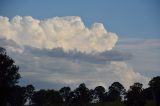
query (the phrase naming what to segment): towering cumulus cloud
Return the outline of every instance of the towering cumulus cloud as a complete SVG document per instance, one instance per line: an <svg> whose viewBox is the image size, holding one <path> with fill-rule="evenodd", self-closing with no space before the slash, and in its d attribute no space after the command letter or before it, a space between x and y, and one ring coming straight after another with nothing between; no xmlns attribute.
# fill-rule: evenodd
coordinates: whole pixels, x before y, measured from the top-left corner
<svg viewBox="0 0 160 106"><path fill-rule="evenodd" d="M79 52L86 53L95 53L107 51L111 50L114 46L118 39L117 35L114 33L108 32L105 28L102 23L94 23L90 28L86 27L80 17L75 16L59 17L55 17L50 19L42 20L35 19L30 16L20 17L22 16L16 16L10 20L8 19L10 18L6 17L1 16L0 19L0 37L6 38L6 39L15 41L17 44L21 45L25 45L41 49L45 48L46 49L62 48L66 52L74 50Z"/></svg>
<svg viewBox="0 0 160 106"><path fill-rule="evenodd" d="M0 16L0 46L6 48L9 56L13 57L15 61L20 67L20 72L22 76L22 80L25 82L35 83L40 88L49 87L54 88L52 87L69 86L74 87L83 82L87 84L89 87L93 88L98 85L102 85L106 87L115 81L119 81L126 87L128 87L135 82L140 81L147 85L149 79L140 73L135 71L127 64L125 60L133 56L119 51L112 50L118 40L118 36L114 33L108 32L105 28L102 23L95 23L90 27L86 27L80 17L74 16L60 17L56 17L49 19L41 20L35 19L30 16L20 17L22 16L15 16L14 18L10 19L6 17Z"/></svg>

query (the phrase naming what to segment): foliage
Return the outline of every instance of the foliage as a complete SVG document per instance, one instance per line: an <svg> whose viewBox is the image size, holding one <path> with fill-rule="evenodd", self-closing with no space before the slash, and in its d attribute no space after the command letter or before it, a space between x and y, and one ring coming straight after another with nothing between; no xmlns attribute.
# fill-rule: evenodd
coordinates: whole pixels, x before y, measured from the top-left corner
<svg viewBox="0 0 160 106"><path fill-rule="evenodd" d="M69 98L70 104L82 104L80 105L88 103L91 101L89 89L86 87L84 83L83 83L81 84L80 84L78 88L77 88L72 92L71 93L69 97L70 99Z"/></svg>
<svg viewBox="0 0 160 106"><path fill-rule="evenodd" d="M97 86L96 88L95 86L94 93L95 99L98 99L98 102L103 102L104 100L105 88L102 86Z"/></svg>
<svg viewBox="0 0 160 106"><path fill-rule="evenodd" d="M122 84L118 83L120 82L115 82L109 87L109 91L107 97L107 101L121 101L122 99L122 95L126 94L125 93L125 89Z"/></svg>
<svg viewBox="0 0 160 106"><path fill-rule="evenodd" d="M34 106L49 106L55 104L62 103L63 102L62 98L59 93L58 91L52 90L39 90L41 91L37 91L33 94L32 101Z"/></svg>
<svg viewBox="0 0 160 106"><path fill-rule="evenodd" d="M14 87L16 83L17 83L19 78L20 78L20 74L18 72L19 68L14 64L14 60L11 59L6 53L5 49L1 48L0 49L0 106L4 106L8 104L12 104L10 103L10 99L9 96L10 98L12 94L12 90L16 87Z"/></svg>
<svg viewBox="0 0 160 106"><path fill-rule="evenodd" d="M145 104L145 100L142 93L143 89L142 88L143 85L140 83L135 83L131 86L130 87L130 88L127 93L126 95L127 101L128 102L126 102L128 106L144 106Z"/></svg>
<svg viewBox="0 0 160 106"><path fill-rule="evenodd" d="M160 106L160 76L156 76L158 77L154 77L150 82L149 80L149 86L150 86L152 90L152 94L157 106Z"/></svg>
<svg viewBox="0 0 160 106"><path fill-rule="evenodd" d="M71 88L69 87L62 87L59 91L59 92L63 99L63 103L64 101L67 105L69 101L69 97L71 90Z"/></svg>
<svg viewBox="0 0 160 106"><path fill-rule="evenodd" d="M26 96L28 100L29 104L30 105L31 105L32 99L34 93L34 89L35 89L33 85L27 85L26 88Z"/></svg>

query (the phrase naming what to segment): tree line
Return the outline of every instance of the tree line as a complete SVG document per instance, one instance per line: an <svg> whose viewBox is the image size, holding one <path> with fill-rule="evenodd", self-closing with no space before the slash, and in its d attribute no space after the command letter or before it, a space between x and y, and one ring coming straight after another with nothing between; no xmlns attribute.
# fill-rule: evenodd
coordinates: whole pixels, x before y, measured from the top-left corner
<svg viewBox="0 0 160 106"><path fill-rule="evenodd" d="M160 76L157 76L153 78L149 81L149 87L144 89L142 84L138 82L137 82L130 86L130 87L127 91L122 84L118 82L114 82L109 86L107 91L103 86L98 86L93 89L90 89L86 87L85 83L80 84L78 87L73 90L72 91L70 87L63 87L59 90L50 89L46 90L45 89L35 90L34 86L33 85L29 85L23 86L18 85L18 80L20 79L19 68L15 63L13 59L8 56L5 49L0 47L0 106L22 106L26 105L31 106L87 106L87 104L103 103L119 101L124 103L128 106L144 106L146 103L146 101L151 100L155 102L156 106L160 106Z"/></svg>

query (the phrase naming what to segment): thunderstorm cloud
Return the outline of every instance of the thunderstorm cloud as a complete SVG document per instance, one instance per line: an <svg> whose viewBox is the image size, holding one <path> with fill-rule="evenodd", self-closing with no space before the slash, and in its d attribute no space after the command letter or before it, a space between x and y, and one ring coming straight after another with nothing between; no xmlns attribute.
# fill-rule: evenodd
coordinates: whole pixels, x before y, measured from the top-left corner
<svg viewBox="0 0 160 106"><path fill-rule="evenodd" d="M59 17L55 17L50 19L42 20L35 19L30 16L20 17L22 16L16 16L10 20L6 17L1 16L0 19L0 31L1 37L3 37L7 39L15 41L16 43L21 45L25 45L42 49L43 48L49 49L58 48L63 48L64 51L68 52L73 50L86 53L94 53L107 51L112 49L115 45L118 39L118 37L115 33L109 32L108 33L102 23L94 23L90 28L86 27L80 17L75 16Z"/></svg>
<svg viewBox="0 0 160 106"><path fill-rule="evenodd" d="M95 23L89 27L85 26L85 25L81 18L76 16L56 17L51 18L42 20L36 19L30 16L26 16L22 17L20 16L16 16L11 19L7 17L0 16L0 46L6 48L9 55L15 60L16 64L20 66L20 72L22 76L23 83L34 83L37 87L41 88L46 87L58 88L67 85L74 87L79 84L84 82L90 87L92 88L98 85L102 85L107 87L115 81L121 82L124 86L128 88L132 84L137 81L143 83L147 85L149 78L145 76L138 72L135 72L131 66L126 63L126 61L132 59L132 54L126 52L122 52L118 51L113 48L116 44L118 40L118 36L112 32L108 32L102 23Z"/></svg>

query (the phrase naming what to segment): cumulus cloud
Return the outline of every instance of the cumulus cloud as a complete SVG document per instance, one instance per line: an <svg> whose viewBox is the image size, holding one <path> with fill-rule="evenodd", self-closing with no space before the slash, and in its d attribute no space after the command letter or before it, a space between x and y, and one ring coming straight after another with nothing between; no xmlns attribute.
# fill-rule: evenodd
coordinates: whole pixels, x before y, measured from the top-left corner
<svg viewBox="0 0 160 106"><path fill-rule="evenodd" d="M118 39L118 37L115 33L109 32L107 31L102 23L94 23L90 28L86 27L80 17L74 16L59 17L55 17L50 19L40 20L32 18L34 17L28 16L23 17L19 16L16 16L11 19L7 17L0 16L0 37L15 41L17 44L21 45L25 45L33 47L42 49L44 48L48 49L61 48L66 52L73 51L77 51L85 53L94 53L108 51L112 49L116 43Z"/></svg>
<svg viewBox="0 0 160 106"><path fill-rule="evenodd" d="M16 63L20 68L20 72L22 76L22 83L33 83L37 87L42 88L53 85L52 88L56 88L64 86L68 86L75 87L79 84L83 82L87 84L91 88L100 85L107 87L115 81L119 81L127 88L135 82L140 82L147 85L149 79L138 72L135 72L132 67L127 64L124 60L130 60L132 57L132 55L126 52L121 52L112 49L115 45L118 39L117 35L106 30L102 23L97 23L93 24L90 28L85 26L83 22L80 17L73 16L65 17L56 17L49 19L41 20L35 19L29 16L24 17L18 16L11 19L1 16L0 19L0 45L6 48L9 55L14 59Z"/></svg>
<svg viewBox="0 0 160 106"><path fill-rule="evenodd" d="M144 76L138 72L135 72L132 67L122 60L121 61L117 60L114 60L115 56L113 54L113 59L107 60L101 58L101 56L105 55L107 53L96 55L92 55L90 58L90 55L82 54L78 57L80 55L75 53L73 58L71 54L66 53L61 50L57 51L52 50L44 51L46 50L37 49L30 47L25 47L23 51L23 53L17 51L15 51L21 49L17 46L8 45L6 40L4 44L3 42L3 46L5 46L10 56L14 58L16 62L20 67L20 74L21 72L23 82L35 84L37 88L47 88L49 87L58 89L63 86L70 86L74 88L78 85L83 82L87 84L88 87L93 88L96 86L100 85L106 87L106 88L111 85L114 81L118 81L124 85L127 88L135 82L139 82L143 83L146 88L149 78ZM107 58L108 56L104 57ZM1 41L0 44L2 44ZM13 48L15 49L10 49ZM93 58L92 60L90 59Z"/></svg>

